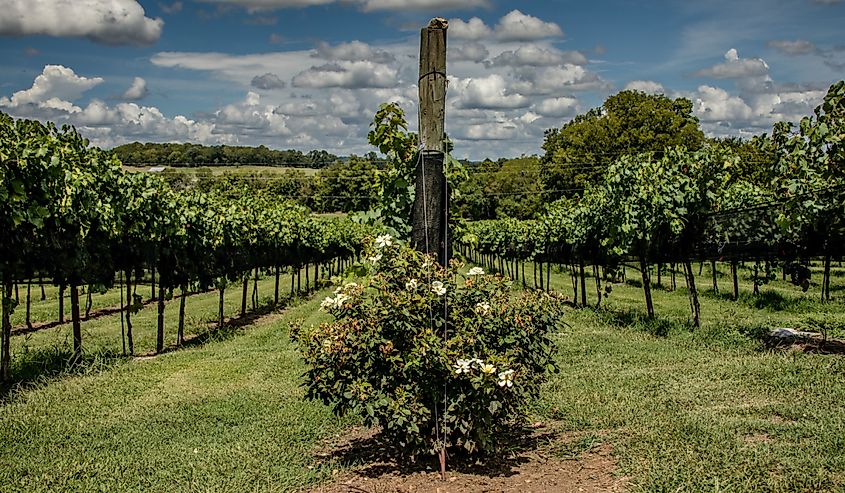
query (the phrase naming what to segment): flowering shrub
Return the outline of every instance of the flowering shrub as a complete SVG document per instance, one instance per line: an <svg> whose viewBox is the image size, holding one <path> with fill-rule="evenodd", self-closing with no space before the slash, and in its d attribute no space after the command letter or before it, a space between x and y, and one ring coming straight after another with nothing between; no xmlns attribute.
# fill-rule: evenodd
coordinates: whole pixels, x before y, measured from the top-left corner
<svg viewBox="0 0 845 493"><path fill-rule="evenodd" d="M384 434L410 455L436 452L444 445L472 452L494 448L496 436L523 416L525 404L537 395L546 371L556 371L549 332L560 322L563 304L555 298L539 293L512 294L508 282L473 267L465 276L458 273L461 266L455 262L446 269L436 264L432 259L397 242L388 236L381 236L365 245L364 277L341 286L320 305L333 315L334 321L315 328L294 330L294 338L299 340L307 366L307 397L322 400L341 416L350 413L361 415L368 426L381 425Z"/></svg>

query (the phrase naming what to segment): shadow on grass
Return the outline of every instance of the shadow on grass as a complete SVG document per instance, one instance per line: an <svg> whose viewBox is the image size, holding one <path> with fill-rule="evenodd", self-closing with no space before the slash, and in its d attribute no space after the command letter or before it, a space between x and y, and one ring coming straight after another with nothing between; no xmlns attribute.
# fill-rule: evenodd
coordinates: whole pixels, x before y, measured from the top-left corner
<svg viewBox="0 0 845 493"><path fill-rule="evenodd" d="M0 403L11 400L18 394L56 379L71 376L80 376L99 372L113 367L119 363L134 358L114 349L101 349L97 351L84 352L81 358L75 357L69 343L54 346L32 349L24 346L22 352L16 356L12 369L12 379L8 382L0 384ZM306 296L295 299L281 299L279 305L274 305L270 300L242 316L227 319L221 327L209 321L209 329L186 339L182 345L175 344L168 346L160 353L153 352L133 356L137 358L151 358L161 354L173 352L184 348L199 347L209 343L229 340L242 333L245 327L251 325L258 319L276 311L284 309L298 300L307 299Z"/></svg>
<svg viewBox="0 0 845 493"><path fill-rule="evenodd" d="M0 403L13 399L17 394L46 383L54 379L70 376L80 376L99 372L111 368L126 359L120 352L109 350L84 353L82 357L74 356L72 349L66 345L34 349L25 349L22 355L18 357L12 367L12 380L0 386Z"/></svg>
<svg viewBox="0 0 845 493"><path fill-rule="evenodd" d="M716 299L722 301L739 303L751 308L758 309L764 309L777 312L800 313L811 311L817 308L822 301L812 298L792 296L786 295L778 291L762 289L757 296L751 292L741 292L738 301L733 301L732 293L723 291L719 293L715 293L711 290L703 290L699 292L700 296L704 298Z"/></svg>
<svg viewBox="0 0 845 493"><path fill-rule="evenodd" d="M638 311L630 310L617 310L601 309L594 312L603 323L628 330L636 330L648 333L657 337L668 337L672 332L691 331L691 325L685 322L658 317L650 318Z"/></svg>
<svg viewBox="0 0 845 493"><path fill-rule="evenodd" d="M380 433L366 431L358 436L347 440L339 446L324 454L319 454L326 460L336 463L345 468L355 468L358 475L370 478L377 478L385 475L396 474L404 476L439 469L439 459L435 456L423 456L413 461L408 459L401 450ZM453 452L448 458L450 471L489 477L506 477L518 474L517 467L528 462L530 458L526 454L559 441L559 433L543 429L538 430L527 427L515 427L500 437L500 449L478 456L470 456ZM578 443L561 450L559 455L579 454L585 450L576 450Z"/></svg>

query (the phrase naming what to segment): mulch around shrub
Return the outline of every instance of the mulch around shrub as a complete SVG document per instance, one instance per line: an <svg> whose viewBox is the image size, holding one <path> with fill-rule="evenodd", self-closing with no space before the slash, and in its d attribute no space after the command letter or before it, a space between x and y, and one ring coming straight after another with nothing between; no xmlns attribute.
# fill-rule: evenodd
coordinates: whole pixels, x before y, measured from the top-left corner
<svg viewBox="0 0 845 493"><path fill-rule="evenodd" d="M307 490L311 493L400 493L423 492L449 493L468 492L524 492L528 493L587 492L624 492L627 488L629 479L618 474L612 446L597 437L571 433L558 433L538 424L518 432L508 440L508 449L496 455L477 460L456 457L450 458L446 481L441 481L437 459L433 457L423 457L414 462L402 458L398 451L381 439L377 430L357 428L345 435L326 442L316 454L319 461L338 464L337 472L331 482Z"/></svg>

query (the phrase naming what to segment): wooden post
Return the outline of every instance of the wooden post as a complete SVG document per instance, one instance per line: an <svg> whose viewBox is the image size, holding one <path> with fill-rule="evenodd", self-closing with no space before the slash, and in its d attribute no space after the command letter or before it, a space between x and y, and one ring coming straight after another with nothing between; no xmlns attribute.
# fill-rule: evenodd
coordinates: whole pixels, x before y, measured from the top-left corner
<svg viewBox="0 0 845 493"><path fill-rule="evenodd" d="M419 110L421 155L416 170L416 193L412 211L412 244L417 250L437 254L437 259L442 265L446 265L449 257L447 235L448 214L447 205L447 183L443 168L446 149L445 136L446 62L446 33L449 24L444 18L431 19L429 26L421 30L419 96Z"/></svg>

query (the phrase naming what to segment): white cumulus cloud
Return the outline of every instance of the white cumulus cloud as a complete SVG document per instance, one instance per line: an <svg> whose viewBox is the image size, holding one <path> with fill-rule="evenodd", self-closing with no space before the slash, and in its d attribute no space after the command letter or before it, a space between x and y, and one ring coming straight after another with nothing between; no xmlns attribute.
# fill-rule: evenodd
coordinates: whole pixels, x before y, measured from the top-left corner
<svg viewBox="0 0 845 493"><path fill-rule="evenodd" d="M14 36L31 35L46 35L60 37L84 37L100 43L116 45L128 44L147 45L154 43L160 38L164 22L159 18L150 18L145 15L144 8L135 0L3 0L0 4L0 35Z"/></svg>
<svg viewBox="0 0 845 493"><path fill-rule="evenodd" d="M123 93L122 97L126 100L133 101L142 99L147 96L148 92L147 85L145 79L139 77L135 77L130 87Z"/></svg>
<svg viewBox="0 0 845 493"><path fill-rule="evenodd" d="M103 78L97 77L89 78L77 75L72 69L59 65L46 65L41 74L37 76L29 89L19 91L12 94L11 98L5 97L0 100L0 106L13 107L18 107L26 105L33 105L48 108L69 110L74 107L71 103L87 91L103 82Z"/></svg>
<svg viewBox="0 0 845 493"><path fill-rule="evenodd" d="M500 74L492 74L486 77L461 79L450 78L450 89L456 90L459 95L459 106L468 109L512 109L530 106L530 101L522 95L509 90L505 79Z"/></svg>
<svg viewBox="0 0 845 493"><path fill-rule="evenodd" d="M500 40L507 41L530 41L553 37L563 37L563 32L559 26L552 22L546 22L536 17L525 14L518 10L513 10L500 19L499 23L495 26L495 34Z"/></svg>
<svg viewBox="0 0 845 493"><path fill-rule="evenodd" d="M574 116L578 109L578 100L573 97L558 97L545 99L535 105L534 109L539 115L558 118L570 116Z"/></svg>
<svg viewBox="0 0 845 493"><path fill-rule="evenodd" d="M665 94L665 89L663 85L657 82L648 80L635 80L627 83L624 88L626 90L632 90L644 92L648 94Z"/></svg>
<svg viewBox="0 0 845 493"><path fill-rule="evenodd" d="M588 63L587 58L581 53L577 51L562 51L552 47L546 48L532 44L526 44L514 50L505 51L495 57L491 61L490 66L511 66L515 67L528 66L551 66L562 65L568 63L579 65L583 65Z"/></svg>
<svg viewBox="0 0 845 493"><path fill-rule="evenodd" d="M384 88L395 87L398 83L398 75L396 69L382 64L364 61L350 62L331 63L313 67L296 75L293 79L294 87L313 88L327 88L331 87L354 88Z"/></svg>
<svg viewBox="0 0 845 493"><path fill-rule="evenodd" d="M395 57L390 53L384 50L376 49L369 45L360 41L355 40L350 42L340 44L333 46L323 42L318 43L314 57L335 61L368 61L378 63L389 63L394 61Z"/></svg>
<svg viewBox="0 0 845 493"><path fill-rule="evenodd" d="M450 38L473 40L478 40L492 35L492 29L485 24L479 17L474 17L466 21L459 19L449 19L449 25L448 34Z"/></svg>
<svg viewBox="0 0 845 493"><path fill-rule="evenodd" d="M737 50L732 48L726 52L724 56L725 62L713 66L699 71L695 75L701 77L710 77L720 79L754 77L763 76L768 73L769 68L766 62L759 58L744 59L739 57Z"/></svg>

